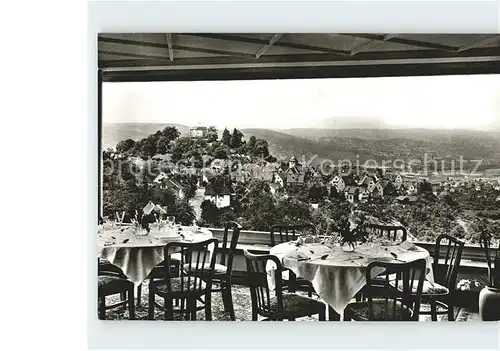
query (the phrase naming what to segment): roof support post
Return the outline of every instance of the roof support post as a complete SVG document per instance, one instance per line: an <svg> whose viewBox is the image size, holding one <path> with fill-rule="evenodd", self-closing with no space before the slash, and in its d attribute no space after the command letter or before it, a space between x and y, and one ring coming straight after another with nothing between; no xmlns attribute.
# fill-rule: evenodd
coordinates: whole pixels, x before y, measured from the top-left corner
<svg viewBox="0 0 500 351"><path fill-rule="evenodd" d="M102 87L103 83L102 74L102 70L98 69L97 76L97 120L98 154L98 166L97 164L98 172L98 182L98 218L103 216L101 215L103 214L102 207L103 209L102 192L103 180L102 176L103 171L102 169L103 165L102 154Z"/></svg>

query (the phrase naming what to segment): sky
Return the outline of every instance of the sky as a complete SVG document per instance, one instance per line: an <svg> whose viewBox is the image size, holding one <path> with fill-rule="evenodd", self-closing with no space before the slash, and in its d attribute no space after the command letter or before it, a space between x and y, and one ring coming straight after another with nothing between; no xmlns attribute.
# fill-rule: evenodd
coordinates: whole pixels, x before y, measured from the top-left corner
<svg viewBox="0 0 500 351"><path fill-rule="evenodd" d="M353 127L469 129L497 131L500 126L500 75L463 75L455 76L399 77L367 78L228 81L103 83L103 123L175 123L189 126L212 125L218 128L266 128L271 129Z"/></svg>

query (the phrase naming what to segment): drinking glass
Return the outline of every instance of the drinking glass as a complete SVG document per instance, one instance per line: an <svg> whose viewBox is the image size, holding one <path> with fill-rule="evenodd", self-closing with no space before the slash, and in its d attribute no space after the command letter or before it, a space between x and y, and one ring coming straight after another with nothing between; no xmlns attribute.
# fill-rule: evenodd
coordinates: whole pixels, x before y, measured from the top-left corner
<svg viewBox="0 0 500 351"><path fill-rule="evenodd" d="M169 227L172 228L174 227L175 223L175 218L176 220L175 216L167 216L166 219Z"/></svg>

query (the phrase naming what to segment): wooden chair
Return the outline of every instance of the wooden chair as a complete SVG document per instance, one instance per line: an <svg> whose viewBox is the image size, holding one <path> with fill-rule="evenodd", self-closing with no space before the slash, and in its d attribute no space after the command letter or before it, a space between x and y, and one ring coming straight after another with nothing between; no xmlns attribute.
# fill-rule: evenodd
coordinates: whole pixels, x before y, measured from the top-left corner
<svg viewBox="0 0 500 351"><path fill-rule="evenodd" d="M493 287L500 286L500 268L496 268L500 266L500 241L497 248L491 247L490 242L486 237L480 238L480 244L484 251L488 269L488 274L489 280L487 284L488 286Z"/></svg>
<svg viewBox="0 0 500 351"><path fill-rule="evenodd" d="M371 321L418 321L424 279L426 271L426 262L424 258L416 261L405 263L373 262L369 264L366 270L366 277L367 283L365 290L366 301L355 302L348 304L344 312L344 320ZM384 289L380 289L379 281L373 279L380 275L381 271L386 280ZM388 283L392 282L398 288L394 288Z"/></svg>
<svg viewBox="0 0 500 351"><path fill-rule="evenodd" d="M196 320L196 312L199 310L197 302L202 301L206 320L212 320L211 309L211 302L212 282L215 269L218 242L217 239L210 239L205 241L196 243L176 242L169 243L165 246L164 255L165 264L163 267L164 271L161 278L151 277L149 284L149 296L148 319L152 320L154 317L154 309L157 307L165 311L165 320L173 320L174 301L180 301L180 307L179 312L184 315L187 320ZM179 275L172 274L171 267L171 252L180 252L180 266L184 268L180 270ZM160 306L155 300L156 295L163 298L164 304Z"/></svg>
<svg viewBox="0 0 500 351"><path fill-rule="evenodd" d="M235 319L234 308L232 299L231 284L233 259L241 230L241 226L237 223L233 221L230 221L225 223L222 243L219 243L218 250L219 252L214 269L214 274L212 282L212 292L221 292L224 308L226 312L229 312L230 318L233 322ZM228 247L229 232L231 229L231 239ZM195 269L192 274L196 274ZM200 302L204 303L202 298Z"/></svg>
<svg viewBox="0 0 500 351"><path fill-rule="evenodd" d="M98 309L98 313L99 319L106 320L106 311L112 309L123 306L128 306L129 312L129 319L135 319L134 290L134 284L130 281L127 278L119 268L109 263L101 263L98 259L98 302L99 300ZM120 301L111 305L106 305L106 297L120 293Z"/></svg>
<svg viewBox="0 0 500 351"><path fill-rule="evenodd" d="M407 229L402 226L398 226L384 225L368 223L365 227L369 234L375 235L382 239L386 239L395 243L399 243L403 242L407 240Z"/></svg>
<svg viewBox="0 0 500 351"><path fill-rule="evenodd" d="M326 321L326 308L325 304L317 300L295 294L283 294L282 280L281 276L282 268L280 261L275 255L255 255L246 250L244 252L246 260L252 304L252 320L257 322L259 314L267 320L281 321L285 319L292 321L299 318L318 314L319 320ZM268 284L266 266L268 262L273 262L276 268L274 271L275 283L274 298Z"/></svg>
<svg viewBox="0 0 500 351"><path fill-rule="evenodd" d="M218 263L215 264L215 270L213 280L213 282L216 287L212 289L212 292L221 292L225 311L229 313L231 321L235 321L235 317L231 287L233 260L241 230L241 225L232 221L225 223L223 239L221 244L219 247L220 255L218 259ZM230 229L232 231L231 238L228 247L228 238Z"/></svg>
<svg viewBox="0 0 500 351"><path fill-rule="evenodd" d="M375 236L379 238L394 242L394 244L398 244L403 242L407 240L407 229L402 226L381 225L379 224L368 223L364 226L369 235ZM379 282L380 287L384 290L386 286L385 284L386 280L384 275L380 275L382 276L375 277L374 280ZM365 299L364 289L362 289L355 297L358 302Z"/></svg>
<svg viewBox="0 0 500 351"><path fill-rule="evenodd" d="M308 234L312 235L316 235L316 227L311 223L306 223L302 224L281 224L273 225L270 230L271 234L271 245L274 246L277 244L291 241L296 240L299 236ZM279 242L276 241L276 235L279 235Z"/></svg>
<svg viewBox="0 0 500 351"><path fill-rule="evenodd" d="M281 224L273 225L270 230L271 240L271 245L274 246L277 244L295 240L302 235L316 235L317 229L312 223L305 223L303 224ZM285 268L282 277L285 282L284 287L291 293L292 293L298 290L307 292L309 297L312 297L312 293L314 289L311 283L305 279L299 278L291 271ZM279 235L279 242L276 241L276 235Z"/></svg>
<svg viewBox="0 0 500 351"><path fill-rule="evenodd" d="M423 301L430 305L430 309L420 309L420 315L431 315L432 321L437 321L437 316L447 314L450 321L455 320L454 311L454 303L458 270L461 260L464 246L464 242L452 236L443 233L436 238L433 267L436 284L428 281L424 281L423 292Z"/></svg>
<svg viewBox="0 0 500 351"><path fill-rule="evenodd" d="M114 272L119 275L125 278L125 279L129 279L128 278L123 272L120 268L112 264L108 261L104 259L99 258L99 264L102 268L103 266L107 272ZM136 298L137 304L136 302L137 307L141 307L142 289L142 283L137 286L137 294ZM123 299L125 299L124 296Z"/></svg>

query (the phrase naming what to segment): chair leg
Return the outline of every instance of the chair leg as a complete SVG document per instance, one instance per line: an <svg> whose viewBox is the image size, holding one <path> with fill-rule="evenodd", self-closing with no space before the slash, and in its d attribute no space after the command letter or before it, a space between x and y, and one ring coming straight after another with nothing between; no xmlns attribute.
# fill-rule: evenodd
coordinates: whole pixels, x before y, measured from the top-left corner
<svg viewBox="0 0 500 351"><path fill-rule="evenodd" d="M226 286L224 284L221 288L221 292L225 311L229 313L231 321L235 321L234 305L233 304L231 287L230 285Z"/></svg>
<svg viewBox="0 0 500 351"><path fill-rule="evenodd" d="M295 293L296 291L297 278L295 274L290 270L288 270L288 277L289 279L288 284L289 282L288 288L288 292L291 293Z"/></svg>
<svg viewBox="0 0 500 351"><path fill-rule="evenodd" d="M454 306L450 303L448 303L448 321L455 321Z"/></svg>
<svg viewBox="0 0 500 351"><path fill-rule="evenodd" d="M165 298L164 301L164 311L165 315L164 316L164 320L173 320L173 300L168 298Z"/></svg>
<svg viewBox="0 0 500 351"><path fill-rule="evenodd" d="M105 310L106 306L105 305L105 297L103 296L104 297L99 297L99 306L98 311L99 319L104 320L106 319L106 315Z"/></svg>
<svg viewBox="0 0 500 351"><path fill-rule="evenodd" d="M129 317L130 320L134 320L135 318L135 306L134 291L135 287L132 286L128 291L127 293L128 297L128 301Z"/></svg>
<svg viewBox="0 0 500 351"><path fill-rule="evenodd" d="M350 314L347 309L345 311L344 309L343 320L346 321L351 321L351 317Z"/></svg>
<svg viewBox="0 0 500 351"><path fill-rule="evenodd" d="M340 321L340 316L332 307L328 306L328 320L331 321Z"/></svg>
<svg viewBox="0 0 500 351"><path fill-rule="evenodd" d="M152 292L151 287L150 285L148 304L148 320L153 320L154 318L155 300L155 295L153 291Z"/></svg>
<svg viewBox="0 0 500 351"><path fill-rule="evenodd" d="M313 289L312 287L308 287L308 289L307 293L309 298L312 298Z"/></svg>
<svg viewBox="0 0 500 351"><path fill-rule="evenodd" d="M138 286L137 291L137 306L140 307L141 305L142 289L142 283Z"/></svg>
<svg viewBox="0 0 500 351"><path fill-rule="evenodd" d="M211 321L212 319L212 313L211 296L211 292L210 292L206 294L205 299L205 320L207 321ZM195 310L196 308L196 300L195 302Z"/></svg>
<svg viewBox="0 0 500 351"><path fill-rule="evenodd" d="M436 302L433 300L431 300L430 303L430 307L431 311L430 312L431 316L431 320L433 321L437 321L437 309Z"/></svg>
<svg viewBox="0 0 500 351"><path fill-rule="evenodd" d="M252 321L258 321L258 316L257 311L252 305Z"/></svg>
<svg viewBox="0 0 500 351"><path fill-rule="evenodd" d="M318 320L321 321L326 321L326 308L324 308L318 315Z"/></svg>
<svg viewBox="0 0 500 351"><path fill-rule="evenodd" d="M196 298L192 298L194 299L190 299L188 303L190 312L190 320L192 321L196 321L196 313L197 315L196 306Z"/></svg>

